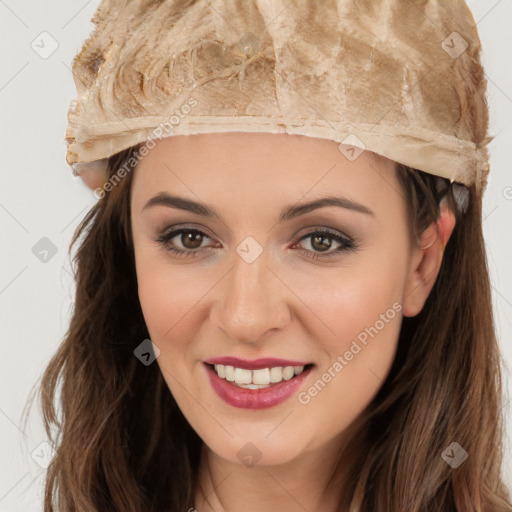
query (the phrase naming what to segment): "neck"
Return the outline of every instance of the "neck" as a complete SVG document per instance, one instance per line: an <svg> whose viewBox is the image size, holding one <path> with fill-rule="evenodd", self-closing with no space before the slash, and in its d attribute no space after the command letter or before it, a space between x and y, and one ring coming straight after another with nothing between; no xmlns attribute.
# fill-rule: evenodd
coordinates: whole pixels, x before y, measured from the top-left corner
<svg viewBox="0 0 512 512"><path fill-rule="evenodd" d="M343 442L340 435L322 449L302 454L294 460L279 465L265 466L256 465L249 467L223 459L203 445L199 468L198 483L195 494L195 507L198 512L230 512L240 510L247 512L267 512L271 510L278 510L282 512L295 512L305 510L322 510L322 512L339 512L339 503L342 495L343 483L346 475L345 469L357 450L355 441L346 446L341 457ZM334 490L326 491L329 487Z"/></svg>

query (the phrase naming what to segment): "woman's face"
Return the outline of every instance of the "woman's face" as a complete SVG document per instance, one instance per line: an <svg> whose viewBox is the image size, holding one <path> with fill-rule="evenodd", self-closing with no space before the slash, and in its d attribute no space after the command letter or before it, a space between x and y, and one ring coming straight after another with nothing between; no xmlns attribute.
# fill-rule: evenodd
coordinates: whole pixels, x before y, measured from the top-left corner
<svg viewBox="0 0 512 512"><path fill-rule="evenodd" d="M192 427L218 457L237 463L268 465L289 462L309 452L332 448L375 396L388 374L395 354L412 263L406 206L393 162L364 151L353 161L340 151L336 142L296 135L251 133L225 133L168 137L157 142L135 169L131 200L132 227L140 303L151 339L161 352L156 361L176 401ZM317 203L331 197L331 203Z"/></svg>

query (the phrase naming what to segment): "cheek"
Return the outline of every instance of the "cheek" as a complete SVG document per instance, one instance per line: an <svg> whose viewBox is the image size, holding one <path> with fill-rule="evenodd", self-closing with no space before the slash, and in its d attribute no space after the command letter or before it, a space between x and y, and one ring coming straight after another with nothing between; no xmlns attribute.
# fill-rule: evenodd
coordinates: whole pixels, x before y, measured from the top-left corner
<svg viewBox="0 0 512 512"><path fill-rule="evenodd" d="M293 284L293 290L305 305L300 316L303 322L307 318L307 328L329 356L331 360L348 350L355 339L362 343L378 335L380 339L389 339L389 344L381 343L375 347L375 351L392 349L400 328L402 303L407 271L407 253L394 251L393 245L380 245L379 250L369 250L360 256L356 255L338 268L311 273L287 271L284 281Z"/></svg>
<svg viewBox="0 0 512 512"><path fill-rule="evenodd" d="M389 327L401 322L396 313L401 311L402 290L404 281L402 276L395 276L391 273L369 274L354 272L337 285L336 281L330 285L331 292L329 301L324 299L322 310L325 317L335 335L329 345L329 353L334 356L349 349L353 341L358 341L364 345L369 339L378 336L382 340L386 339L395 340L396 328ZM380 343L374 350L384 351L388 344Z"/></svg>
<svg viewBox="0 0 512 512"><path fill-rule="evenodd" d="M362 412L375 396L386 379L394 359L402 320L402 295L406 274L406 261L404 256L394 258L371 257L357 267L324 280L308 290L304 283L303 293L308 294L307 302L322 320L321 328L317 319L311 321L310 328L324 352L324 357L313 381L298 394L298 400L308 412L308 417L319 419L326 425L333 435L341 428L345 428Z"/></svg>
<svg viewBox="0 0 512 512"><path fill-rule="evenodd" d="M206 292L205 285L195 278L189 270L172 268L154 258L145 260L141 258L137 263L137 274L139 299L148 330L155 344L167 344L164 340L173 339L173 346L185 345L194 337L195 329L199 326L198 317L191 314L201 297ZM193 317L194 322L189 321Z"/></svg>

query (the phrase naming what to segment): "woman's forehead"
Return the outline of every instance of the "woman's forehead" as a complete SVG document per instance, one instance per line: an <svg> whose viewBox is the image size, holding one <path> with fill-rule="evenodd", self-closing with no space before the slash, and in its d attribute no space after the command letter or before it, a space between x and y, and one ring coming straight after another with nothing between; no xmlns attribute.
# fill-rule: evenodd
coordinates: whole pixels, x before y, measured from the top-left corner
<svg viewBox="0 0 512 512"><path fill-rule="evenodd" d="M145 177L144 182L157 178L171 180L172 166L176 167L193 179L196 177L203 180L206 176L211 183L224 178L231 179L236 175L243 176L246 180L263 181L267 178L278 179L308 180L319 174L329 178L337 174L341 170L347 170L346 179L375 172L395 168L396 163L378 154L351 146L343 145L331 140L300 135L261 133L229 132L167 137L154 142L148 153L139 163L137 168Z"/></svg>
<svg viewBox="0 0 512 512"><path fill-rule="evenodd" d="M201 198L205 203L232 206L252 203L267 206L278 204L302 203L322 197L333 196L342 197L362 204L375 205L385 212L397 198L398 184L395 171L395 162L369 151L363 151L353 160L348 160L335 141L298 135L259 133L242 133L234 132L170 137L160 140L139 163L135 171L133 190L135 209L141 210L150 198L161 193L175 194L192 199Z"/></svg>

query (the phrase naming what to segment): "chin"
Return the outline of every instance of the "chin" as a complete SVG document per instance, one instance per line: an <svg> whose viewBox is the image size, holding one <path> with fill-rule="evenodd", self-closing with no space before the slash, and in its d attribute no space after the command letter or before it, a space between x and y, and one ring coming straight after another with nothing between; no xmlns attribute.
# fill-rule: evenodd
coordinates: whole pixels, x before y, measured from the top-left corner
<svg viewBox="0 0 512 512"><path fill-rule="evenodd" d="M217 456L231 463L245 466L249 468L256 466L264 467L267 466L275 466L291 462L297 458L306 451L306 447L299 444L299 440L304 441L304 435L294 437L289 435L283 430L280 437L276 435L272 440L272 433L268 438L257 424L254 424L254 429L248 428L244 428L244 434L222 439L217 436L212 437L212 439L203 439L208 448L214 452Z"/></svg>

